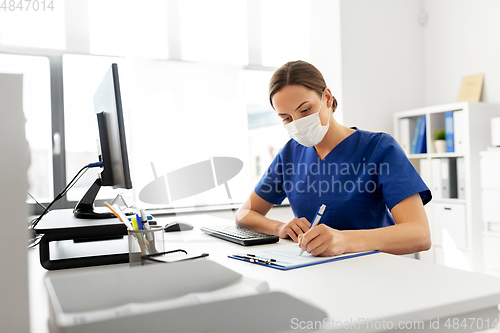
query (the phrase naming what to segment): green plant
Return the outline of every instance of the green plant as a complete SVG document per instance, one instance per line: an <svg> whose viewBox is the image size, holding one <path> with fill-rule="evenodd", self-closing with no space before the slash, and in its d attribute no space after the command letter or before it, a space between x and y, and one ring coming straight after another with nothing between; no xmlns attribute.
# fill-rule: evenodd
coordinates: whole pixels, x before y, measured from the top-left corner
<svg viewBox="0 0 500 333"><path fill-rule="evenodd" d="M440 129L435 132L435 139L438 140L446 140L446 134L445 129Z"/></svg>

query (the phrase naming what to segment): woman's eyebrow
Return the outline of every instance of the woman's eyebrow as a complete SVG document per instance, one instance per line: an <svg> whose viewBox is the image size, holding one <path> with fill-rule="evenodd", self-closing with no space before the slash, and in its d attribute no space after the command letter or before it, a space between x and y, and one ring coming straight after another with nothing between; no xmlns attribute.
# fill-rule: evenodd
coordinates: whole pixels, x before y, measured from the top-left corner
<svg viewBox="0 0 500 333"><path fill-rule="evenodd" d="M308 102L310 101L305 101L301 103L295 110L296 111L303 105ZM287 115L287 113L279 113L278 115L280 116Z"/></svg>
<svg viewBox="0 0 500 333"><path fill-rule="evenodd" d="M295 110L296 111L303 105L309 101L305 101L301 103Z"/></svg>

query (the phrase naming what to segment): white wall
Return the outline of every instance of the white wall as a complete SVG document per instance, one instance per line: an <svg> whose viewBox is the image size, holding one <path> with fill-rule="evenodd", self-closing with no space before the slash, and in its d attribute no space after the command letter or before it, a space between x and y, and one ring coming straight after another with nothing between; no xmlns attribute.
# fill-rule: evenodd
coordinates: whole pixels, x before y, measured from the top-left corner
<svg viewBox="0 0 500 333"><path fill-rule="evenodd" d="M421 9L421 2L417 0L340 0L342 69L342 81L343 99L339 101L343 108L344 126L356 126L361 129L392 133L392 114L397 111L424 106L424 84L423 29L418 20Z"/></svg>
<svg viewBox="0 0 500 333"><path fill-rule="evenodd" d="M485 73L482 101L493 103L500 103L500 19L500 1L496 0L424 0L424 7L428 14L428 22L424 29L425 77L424 83L426 105L449 103L457 100L462 77L479 73Z"/></svg>
<svg viewBox="0 0 500 333"><path fill-rule="evenodd" d="M497 17L500 13L500 0L340 0L342 65L342 100L345 125L370 130L380 130L392 133L392 112L413 108L453 102L457 100L461 81L464 76L480 73L485 73L482 102L500 103L500 21ZM421 12L427 13L427 23L423 26L418 22Z"/></svg>

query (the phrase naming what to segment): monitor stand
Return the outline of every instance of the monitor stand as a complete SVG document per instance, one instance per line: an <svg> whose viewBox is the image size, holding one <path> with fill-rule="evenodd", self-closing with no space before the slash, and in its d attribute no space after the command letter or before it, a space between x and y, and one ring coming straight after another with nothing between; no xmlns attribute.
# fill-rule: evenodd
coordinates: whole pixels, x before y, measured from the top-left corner
<svg viewBox="0 0 500 333"><path fill-rule="evenodd" d="M94 205L95 199L102 185L101 179L98 177L85 194L75 207L73 213L76 218L89 219L100 219L115 218L115 215L108 209L104 207L100 208L96 208ZM127 215L134 215L134 212L125 210L124 213ZM120 194L119 197L123 199ZM112 201L114 203L116 199Z"/></svg>
<svg viewBox="0 0 500 333"><path fill-rule="evenodd" d="M40 253L40 261L43 267L49 270L93 266L128 262L128 245L126 236L128 232L126 226L117 219L89 219L85 220L77 218L73 215L71 210L54 210L48 213L39 223L36 228L36 233L44 235L40 241L39 249ZM101 250L95 254L94 250ZM54 242L54 246L49 245Z"/></svg>
<svg viewBox="0 0 500 333"><path fill-rule="evenodd" d="M104 211L100 212L96 211L94 204L97 195L102 185L100 177L98 177L85 194L75 207L73 213L76 218L89 219L100 219L113 218L116 216L110 211Z"/></svg>

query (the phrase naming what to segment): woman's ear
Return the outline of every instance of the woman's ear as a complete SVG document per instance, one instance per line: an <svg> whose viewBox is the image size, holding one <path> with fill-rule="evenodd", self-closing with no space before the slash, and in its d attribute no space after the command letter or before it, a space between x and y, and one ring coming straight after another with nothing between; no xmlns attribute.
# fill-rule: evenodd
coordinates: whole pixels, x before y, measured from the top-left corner
<svg viewBox="0 0 500 333"><path fill-rule="evenodd" d="M325 88L324 92L327 105L327 108L331 108L334 100L333 96L330 89L329 88Z"/></svg>

